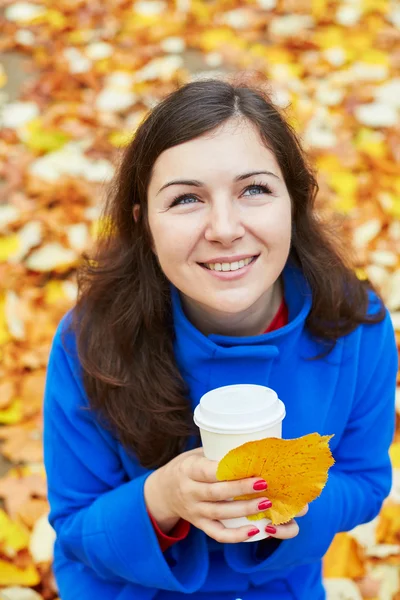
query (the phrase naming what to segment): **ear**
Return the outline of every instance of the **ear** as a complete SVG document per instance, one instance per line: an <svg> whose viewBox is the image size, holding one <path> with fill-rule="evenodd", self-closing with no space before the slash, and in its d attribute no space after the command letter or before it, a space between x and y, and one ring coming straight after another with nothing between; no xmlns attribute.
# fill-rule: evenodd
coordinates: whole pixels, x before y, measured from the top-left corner
<svg viewBox="0 0 400 600"><path fill-rule="evenodd" d="M133 208L133 216L135 223L138 221L140 210L140 206L139 204L135 204Z"/></svg>

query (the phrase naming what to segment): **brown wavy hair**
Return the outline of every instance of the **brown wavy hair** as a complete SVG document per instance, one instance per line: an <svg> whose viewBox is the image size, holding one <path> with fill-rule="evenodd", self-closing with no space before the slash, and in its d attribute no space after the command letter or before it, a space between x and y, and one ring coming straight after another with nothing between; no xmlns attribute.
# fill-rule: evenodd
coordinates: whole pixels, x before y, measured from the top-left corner
<svg viewBox="0 0 400 600"><path fill-rule="evenodd" d="M339 337L349 333L362 323L379 322L385 315L383 303L378 314L367 316L369 282L361 282L344 259L335 238L317 215L314 206L318 185L295 132L264 88L240 82L207 79L185 84L162 100L148 115L136 131L134 138L124 152L103 210L106 226L90 257L86 254L78 273L79 293L72 320L89 406L122 443L147 469L160 467L185 449L189 436L196 432L193 425L187 387L178 369L173 353L173 329L169 283L163 273L153 252L147 212L147 192L155 161L163 151L213 130L232 117L247 119L255 125L267 147L274 152L292 201L293 228L290 258L300 267L312 290L312 306L306 325L311 334L328 345L328 353ZM138 221L133 220L133 206L140 205Z"/></svg>

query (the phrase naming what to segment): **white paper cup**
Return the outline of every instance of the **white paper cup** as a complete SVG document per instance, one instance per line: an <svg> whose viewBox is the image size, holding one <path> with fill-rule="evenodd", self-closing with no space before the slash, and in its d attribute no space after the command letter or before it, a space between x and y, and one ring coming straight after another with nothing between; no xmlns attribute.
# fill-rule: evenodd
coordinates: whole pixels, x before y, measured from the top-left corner
<svg viewBox="0 0 400 600"><path fill-rule="evenodd" d="M202 396L199 403L194 412L194 421L199 428L205 456L209 459L219 461L231 450L247 442L259 440L268 437L282 438L282 422L286 413L284 404L278 397L275 391L264 386L249 384L237 384L214 389ZM221 521L228 528L235 528L247 525L254 525L260 529L260 533L246 540L250 542L257 541L269 537L264 528L272 521L266 518L256 521L251 521L246 517L240 517Z"/></svg>

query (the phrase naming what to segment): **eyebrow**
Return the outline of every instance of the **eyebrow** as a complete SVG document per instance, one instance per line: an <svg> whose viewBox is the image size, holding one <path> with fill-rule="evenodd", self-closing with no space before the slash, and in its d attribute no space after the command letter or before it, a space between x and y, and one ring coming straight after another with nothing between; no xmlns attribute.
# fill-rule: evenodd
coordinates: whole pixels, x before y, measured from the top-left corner
<svg viewBox="0 0 400 600"><path fill-rule="evenodd" d="M197 180L174 180L169 182L160 188L156 195L158 195L161 191L170 186L175 185L188 185L196 187L201 187L205 185L204 183ZM235 177L234 181L237 182L248 178L251 176L263 174L272 176L279 180L280 179L275 173L268 171L252 171L254 172L245 173Z"/></svg>

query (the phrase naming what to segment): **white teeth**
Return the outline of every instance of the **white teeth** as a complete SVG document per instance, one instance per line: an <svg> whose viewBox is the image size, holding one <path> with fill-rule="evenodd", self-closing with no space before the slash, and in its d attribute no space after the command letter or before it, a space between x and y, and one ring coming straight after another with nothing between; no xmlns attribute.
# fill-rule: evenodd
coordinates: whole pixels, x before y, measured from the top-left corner
<svg viewBox="0 0 400 600"><path fill-rule="evenodd" d="M249 264L255 257L251 257L242 260L229 263L205 263L206 267L211 270L228 272L229 271L235 271L240 269Z"/></svg>

